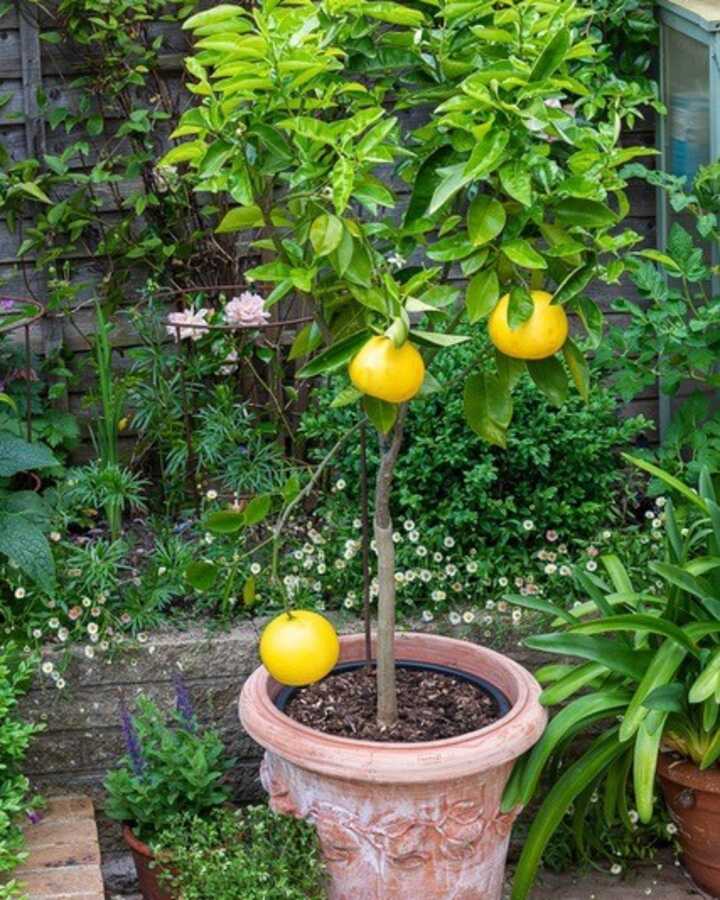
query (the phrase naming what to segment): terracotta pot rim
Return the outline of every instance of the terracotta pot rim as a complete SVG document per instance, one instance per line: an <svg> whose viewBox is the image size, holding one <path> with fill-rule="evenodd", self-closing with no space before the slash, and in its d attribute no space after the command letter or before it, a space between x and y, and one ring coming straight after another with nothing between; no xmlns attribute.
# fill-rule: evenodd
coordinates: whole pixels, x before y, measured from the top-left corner
<svg viewBox="0 0 720 900"><path fill-rule="evenodd" d="M149 859L155 860L155 855L147 844L137 838L130 824L126 823L123 826L123 835L124 839L131 849L141 855Z"/></svg>
<svg viewBox="0 0 720 900"><path fill-rule="evenodd" d="M664 752L659 755L657 769L660 777L689 788L714 794L720 794L720 768L716 766L702 771L696 764L672 752Z"/></svg>
<svg viewBox="0 0 720 900"><path fill-rule="evenodd" d="M261 665L243 685L239 703L240 719L246 730L261 746L306 769L341 778L390 783L412 783L447 780L511 762L536 742L545 727L548 712L539 704L540 687L531 674L510 658L484 647L469 642L432 634L400 632L396 635L397 658L452 665L454 656L471 656L474 672L505 692L512 706L505 716L481 729L448 739L411 743L367 741L330 735L296 722L275 706L274 698L282 688ZM342 635L340 661L346 662L364 658L364 635ZM454 663L455 668L470 671L467 662Z"/></svg>

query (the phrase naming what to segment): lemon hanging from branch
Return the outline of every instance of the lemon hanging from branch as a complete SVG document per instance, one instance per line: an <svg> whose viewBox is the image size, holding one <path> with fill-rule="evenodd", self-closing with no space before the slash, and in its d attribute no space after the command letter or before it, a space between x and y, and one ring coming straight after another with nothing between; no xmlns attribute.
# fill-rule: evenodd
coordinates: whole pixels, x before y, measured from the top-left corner
<svg viewBox="0 0 720 900"><path fill-rule="evenodd" d="M510 293L502 296L488 319L488 331L490 339L497 349L507 356L518 359L529 360L540 360L552 356L563 347L567 339L569 329L567 316L563 307L559 304L551 305L552 295L543 291L535 290L528 295L532 302L533 308L529 316L512 328L508 320L508 314L510 303Z"/></svg>
<svg viewBox="0 0 720 900"><path fill-rule="evenodd" d="M425 375L425 367L421 354L408 339L398 347L389 336L377 335L369 339L351 361L348 370L352 384L364 394L395 404L406 402L416 395L422 386Z"/></svg>

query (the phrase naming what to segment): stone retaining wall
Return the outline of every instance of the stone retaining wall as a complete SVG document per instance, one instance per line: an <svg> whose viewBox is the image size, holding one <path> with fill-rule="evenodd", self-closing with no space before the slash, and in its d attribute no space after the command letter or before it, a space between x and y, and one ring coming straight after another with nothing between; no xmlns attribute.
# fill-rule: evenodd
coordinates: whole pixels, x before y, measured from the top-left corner
<svg viewBox="0 0 720 900"><path fill-rule="evenodd" d="M152 635L146 643L129 649L113 658L99 657L90 660L75 651L65 677L68 686L60 692L46 675L38 678L21 705L21 714L30 721L43 721L47 729L33 740L25 769L37 790L49 796L77 791L91 795L97 807L101 846L106 853L121 849L119 828L102 817L102 783L106 772L124 752L119 710L123 701L132 709L137 694L144 693L169 709L174 703L173 677L181 673L200 721L217 726L231 755L238 759L232 775L236 800L250 803L263 795L257 777L261 750L241 728L237 714L237 700L244 680L258 664L257 647L259 623L245 623L229 631L212 635L197 626L186 631L169 631ZM520 649L514 639L512 647L498 648L532 668L538 657Z"/></svg>

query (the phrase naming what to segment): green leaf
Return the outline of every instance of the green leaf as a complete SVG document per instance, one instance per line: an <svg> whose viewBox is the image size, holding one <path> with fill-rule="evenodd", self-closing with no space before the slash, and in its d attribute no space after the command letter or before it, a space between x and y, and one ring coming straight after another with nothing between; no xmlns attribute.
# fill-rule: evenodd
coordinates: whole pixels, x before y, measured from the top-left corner
<svg viewBox="0 0 720 900"><path fill-rule="evenodd" d="M554 208L558 221L562 224L587 228L602 228L614 225L617 221L617 216L609 207L597 201L581 198L567 197L561 199L555 204Z"/></svg>
<svg viewBox="0 0 720 900"><path fill-rule="evenodd" d="M3 554L40 587L50 593L55 586L55 564L50 546L40 528L23 515L0 513L0 554Z"/></svg>
<svg viewBox="0 0 720 900"><path fill-rule="evenodd" d="M473 251L473 244L469 241L464 233L458 233L441 239L430 246L427 251L427 256L434 261L449 262L463 259L470 255Z"/></svg>
<svg viewBox="0 0 720 900"><path fill-rule="evenodd" d="M559 407L566 401L568 392L568 381L566 373L561 363L554 357L538 360L529 360L526 365L533 381L538 388L552 404Z"/></svg>
<svg viewBox="0 0 720 900"><path fill-rule="evenodd" d="M370 336L368 330L363 330L335 343L322 352L302 368L297 374L298 378L308 378L338 370L352 359Z"/></svg>
<svg viewBox="0 0 720 900"><path fill-rule="evenodd" d="M525 900L529 897L544 850L551 837L565 816L570 805L624 752L624 746L617 740L617 729L613 729L595 740L591 746L578 761L568 768L552 787L540 809L534 816L530 830L525 840L522 853L516 869L512 887L511 900Z"/></svg>
<svg viewBox="0 0 720 900"><path fill-rule="evenodd" d="M205 520L205 526L207 530L214 534L228 534L235 533L243 528L246 524L243 512L235 509L225 509L210 514Z"/></svg>
<svg viewBox="0 0 720 900"><path fill-rule="evenodd" d="M711 741L700 763L700 767L703 771L713 765L720 757L720 730L718 730Z"/></svg>
<svg viewBox="0 0 720 900"><path fill-rule="evenodd" d="M657 466L645 460L623 452L622 457L639 468L645 471L664 482L667 486L675 490L695 505L699 507L705 514L708 514L707 506L704 500L698 495L696 491L686 485L680 480L661 469Z"/></svg>
<svg viewBox="0 0 720 900"><path fill-rule="evenodd" d="M215 229L216 233L228 233L260 227L265 224L263 214L258 206L253 205L246 207L238 207L228 211Z"/></svg>
<svg viewBox="0 0 720 900"><path fill-rule="evenodd" d="M502 252L515 264L528 269L543 269L547 268L547 264L542 255L535 250L529 242L521 238L503 243L501 247Z"/></svg>
<svg viewBox="0 0 720 900"><path fill-rule="evenodd" d="M425 18L422 12L410 8L401 4L392 2L366 2L360 8L362 14L381 21L393 24L417 27L424 23Z"/></svg>
<svg viewBox="0 0 720 900"><path fill-rule="evenodd" d="M46 446L38 442L30 443L8 432L0 431L0 477L11 477L20 472L46 468L59 465L58 460Z"/></svg>
<svg viewBox="0 0 720 900"><path fill-rule="evenodd" d="M244 271L244 278L251 281L260 281L277 282L291 278L293 271L288 264L278 261L263 264Z"/></svg>
<svg viewBox="0 0 720 900"><path fill-rule="evenodd" d="M454 346L471 340L469 336L450 334L441 332L430 332L413 329L409 335L418 343L425 346L434 346L445 347Z"/></svg>
<svg viewBox="0 0 720 900"><path fill-rule="evenodd" d="M617 631L624 631L644 633L649 632L662 635L674 641L693 653L697 654L697 647L694 642L689 639L683 630L673 623L658 617L637 613L631 613L605 617L595 620L573 625L569 630L574 633L589 634L598 634Z"/></svg>
<svg viewBox="0 0 720 900"><path fill-rule="evenodd" d="M595 272L595 268L594 264L591 264L579 267L571 272L558 286L553 297L553 304L564 304L582 292L590 282L594 276Z"/></svg>
<svg viewBox="0 0 720 900"><path fill-rule="evenodd" d="M231 20L239 15L246 14L242 7L234 4L221 4L210 9L199 12L185 20L182 26L183 30L194 30L209 25L213 25L227 20Z"/></svg>
<svg viewBox="0 0 720 900"><path fill-rule="evenodd" d="M470 324L474 324L489 314L495 307L499 297L500 289L497 274L493 268L477 273L469 282L466 293L466 307Z"/></svg>
<svg viewBox="0 0 720 900"><path fill-rule="evenodd" d="M387 434L393 426L397 418L398 411L398 407L395 405L371 396L365 396L362 401L362 405L369 420L381 434Z"/></svg>
<svg viewBox="0 0 720 900"><path fill-rule="evenodd" d="M570 47L571 35L569 29L562 29L553 36L536 61L528 79L530 83L542 81L550 77L562 63Z"/></svg>
<svg viewBox="0 0 720 900"><path fill-rule="evenodd" d="M693 704L700 703L704 701L714 694L720 682L720 649L715 649L703 670L691 687L688 696L689 702Z"/></svg>
<svg viewBox="0 0 720 900"><path fill-rule="evenodd" d="M28 195L35 199L47 204L52 204L52 200L48 196L38 185L33 182L23 182L18 184L18 188Z"/></svg>
<svg viewBox="0 0 720 900"><path fill-rule="evenodd" d="M641 679L629 705L620 728L620 740L627 741L634 735L649 712L644 705L644 701L650 693L658 687L667 684L674 679L675 674L688 652L686 647L679 644L672 638L667 638L654 654Z"/></svg>
<svg viewBox="0 0 720 900"><path fill-rule="evenodd" d="M296 335L288 355L288 360L294 360L306 356L318 347L322 342L322 335L319 328L315 322L311 322L304 326Z"/></svg>
<svg viewBox="0 0 720 900"><path fill-rule="evenodd" d="M579 690L606 675L608 671L607 667L601 664L592 662L577 666L553 684L544 689L539 698L541 703L545 706L551 706L562 703Z"/></svg>
<svg viewBox="0 0 720 900"><path fill-rule="evenodd" d="M330 175L330 182L332 190L333 203L337 214L341 215L347 207L352 192L354 180L354 167L351 161L345 157L341 157L337 161Z"/></svg>
<svg viewBox="0 0 720 900"><path fill-rule="evenodd" d="M314 220L310 230L310 240L316 254L321 257L330 254L340 245L343 235L344 229L342 221L335 215L323 213Z"/></svg>
<svg viewBox="0 0 720 900"><path fill-rule="evenodd" d="M463 398L464 414L470 428L484 440L493 445L506 447L506 430L512 415L512 401L508 390L495 379L484 373L476 373L470 375L465 381Z"/></svg>
<svg viewBox="0 0 720 900"><path fill-rule="evenodd" d="M501 233L506 224L506 213L502 204L494 198L484 194L480 194L474 199L469 208L467 216L467 225L470 239L475 246L480 246L491 241Z"/></svg>
<svg viewBox="0 0 720 900"><path fill-rule="evenodd" d="M426 214L434 193L442 178L439 170L446 165L452 156L452 150L449 146L445 145L435 151L422 162L414 179L413 190L403 222L406 227L420 219Z"/></svg>
<svg viewBox="0 0 720 900"><path fill-rule="evenodd" d="M530 170L525 162L517 160L506 164L501 167L499 173L501 184L506 193L525 206L532 206L532 184Z"/></svg>
<svg viewBox="0 0 720 900"><path fill-rule="evenodd" d="M361 391L360 391L352 385L348 385L336 395L330 404L331 408L341 408L352 404L358 401L363 395Z"/></svg>
<svg viewBox="0 0 720 900"><path fill-rule="evenodd" d="M604 317L599 307L594 301L587 297L579 297L573 303L573 307L577 313L583 324L590 339L592 349L596 349L600 344L602 337L604 325Z"/></svg>
<svg viewBox="0 0 720 900"><path fill-rule="evenodd" d="M591 693L574 700L554 716L540 740L532 749L523 768L517 801L524 806L530 802L535 794L544 767L556 749L569 737L586 727L590 723L606 718L624 709L631 697L627 691L616 690Z"/></svg>
<svg viewBox="0 0 720 900"><path fill-rule="evenodd" d="M260 523L266 518L270 510L272 499L270 495L259 495L250 500L243 511L244 523L248 526L252 526Z"/></svg>
<svg viewBox="0 0 720 900"><path fill-rule="evenodd" d="M633 650L619 642L582 635L568 634L559 632L532 636L525 639L525 645L531 648L566 655L575 656L599 663L618 673L640 681L645 673L648 663L655 656L651 652Z"/></svg>
<svg viewBox="0 0 720 900"><path fill-rule="evenodd" d="M534 311L534 303L530 294L525 286L521 285L512 288L510 292L507 310L507 322L512 331L514 330L530 319Z"/></svg>
<svg viewBox="0 0 720 900"><path fill-rule="evenodd" d="M572 340L568 338L563 347L563 354L565 361L574 383L580 395L585 402L589 401L590 372L588 364L584 356L580 350Z"/></svg>
<svg viewBox="0 0 720 900"><path fill-rule="evenodd" d="M654 788L658 754L663 735L663 727L667 717L668 713L659 713L659 721L655 730L651 731L645 721L641 724L635 741L633 765L634 791L637 811L642 822L649 823L653 817L654 807Z"/></svg>
<svg viewBox="0 0 720 900"><path fill-rule="evenodd" d="M201 591L207 591L211 589L217 580L218 574L218 569L214 564L200 560L191 562L185 569L185 577L189 584L195 589Z"/></svg>

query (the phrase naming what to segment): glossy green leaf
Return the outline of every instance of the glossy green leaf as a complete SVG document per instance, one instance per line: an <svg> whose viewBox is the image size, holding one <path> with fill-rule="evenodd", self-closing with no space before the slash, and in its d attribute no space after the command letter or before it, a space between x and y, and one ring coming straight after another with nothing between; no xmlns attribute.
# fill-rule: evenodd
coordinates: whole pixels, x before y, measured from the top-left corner
<svg viewBox="0 0 720 900"><path fill-rule="evenodd" d="M574 342L568 338L563 347L563 356L568 369L579 394L586 403L589 399L590 383L590 371L589 366L583 354Z"/></svg>
<svg viewBox="0 0 720 900"><path fill-rule="evenodd" d="M467 216L467 226L470 239L475 246L480 246L491 241L501 233L506 224L506 213L502 204L493 197L483 194L479 194L470 205Z"/></svg>
<svg viewBox="0 0 720 900"><path fill-rule="evenodd" d="M393 427L397 418L398 410L397 405L369 396L364 396L362 403L363 408L369 420L381 434L387 434Z"/></svg>
<svg viewBox="0 0 720 900"><path fill-rule="evenodd" d="M348 363L368 339L370 335L368 331L361 331L335 343L315 357L296 374L298 378L309 378L318 375L336 371Z"/></svg>
<svg viewBox="0 0 720 900"><path fill-rule="evenodd" d="M215 230L217 233L228 233L261 227L265 224L263 214L259 207L253 205L248 207L237 207L227 212Z"/></svg>
<svg viewBox="0 0 720 900"><path fill-rule="evenodd" d="M524 268L533 269L543 269L547 268L547 263L541 254L537 252L527 240L520 238L503 243L501 248L503 253L514 263Z"/></svg>
<svg viewBox="0 0 720 900"><path fill-rule="evenodd" d="M191 562L185 569L185 578L192 587L200 591L206 591L211 589L217 580L218 574L217 568L214 564L200 560Z"/></svg>
<svg viewBox="0 0 720 900"><path fill-rule="evenodd" d="M549 357L541 360L531 360L527 362L528 371L533 381L538 388L552 404L559 407L563 405L567 398L568 390L568 380L565 370L560 362L554 357Z"/></svg>
<svg viewBox="0 0 720 900"><path fill-rule="evenodd" d="M205 522L205 528L213 534L229 534L237 532L245 526L245 517L242 511L231 508L217 511L206 517Z"/></svg>
<svg viewBox="0 0 720 900"><path fill-rule="evenodd" d="M316 254L321 257L330 254L340 245L343 235L344 229L342 221L335 215L323 213L315 219L310 229L310 240Z"/></svg>
<svg viewBox="0 0 720 900"><path fill-rule="evenodd" d="M469 282L466 293L466 306L469 322L473 324L490 314L495 307L499 298L500 288L495 269L487 269L476 274Z"/></svg>

